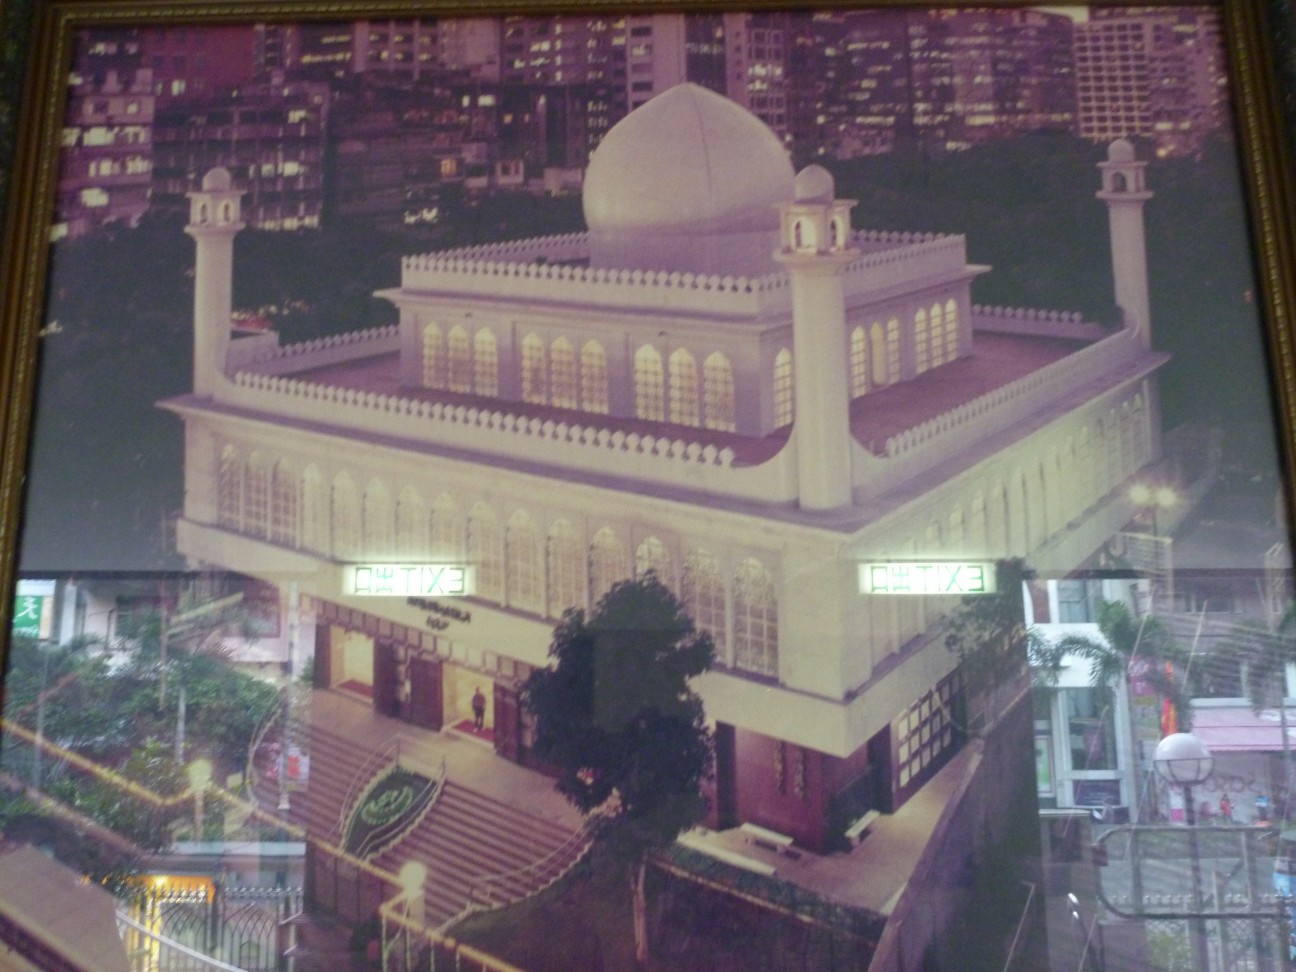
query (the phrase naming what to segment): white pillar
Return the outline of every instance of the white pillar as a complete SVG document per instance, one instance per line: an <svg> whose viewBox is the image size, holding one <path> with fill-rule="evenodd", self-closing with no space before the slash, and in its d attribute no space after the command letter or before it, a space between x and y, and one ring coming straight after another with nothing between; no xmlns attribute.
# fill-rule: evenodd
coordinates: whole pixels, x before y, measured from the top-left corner
<svg viewBox="0 0 1296 972"><path fill-rule="evenodd" d="M1151 346L1151 325L1143 207L1153 194L1146 190L1144 182L1145 163L1136 160L1133 145L1121 138L1108 147L1108 161L1099 164L1103 188L1095 195L1108 206L1111 250L1116 303L1124 313L1126 326L1137 334L1146 348Z"/></svg>
<svg viewBox="0 0 1296 972"><path fill-rule="evenodd" d="M819 166L810 166L797 175L794 201L779 207L781 218L781 248L773 255L789 274L792 298L794 395L795 411L792 440L797 452L799 503L806 510L829 510L849 505L852 497L849 366L842 273L860 254L851 247L848 215L853 201L835 199L832 176Z"/></svg>
<svg viewBox="0 0 1296 972"><path fill-rule="evenodd" d="M231 326L233 261L233 238L244 226L240 219L241 191L232 189L232 179L227 169L215 168L204 177L201 190L189 193L191 210L190 221L185 230L196 242L194 285L194 393L208 398L213 394L218 376L223 376Z"/></svg>

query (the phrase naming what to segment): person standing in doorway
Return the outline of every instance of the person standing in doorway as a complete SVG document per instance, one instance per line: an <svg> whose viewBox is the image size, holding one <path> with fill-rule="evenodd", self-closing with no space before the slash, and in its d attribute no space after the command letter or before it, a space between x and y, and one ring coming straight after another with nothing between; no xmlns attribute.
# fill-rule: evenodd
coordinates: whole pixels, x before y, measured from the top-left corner
<svg viewBox="0 0 1296 972"><path fill-rule="evenodd" d="M486 706L486 700L480 686L474 692L471 703L473 713L474 729L481 732L484 728L484 718Z"/></svg>

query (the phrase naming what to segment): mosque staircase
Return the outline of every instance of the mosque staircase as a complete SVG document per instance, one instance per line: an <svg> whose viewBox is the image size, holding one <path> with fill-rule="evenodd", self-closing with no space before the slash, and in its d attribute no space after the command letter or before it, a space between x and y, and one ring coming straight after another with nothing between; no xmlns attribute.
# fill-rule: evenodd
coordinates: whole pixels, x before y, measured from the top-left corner
<svg viewBox="0 0 1296 972"><path fill-rule="evenodd" d="M407 861L416 860L426 865L425 910L427 923L435 927L463 914L470 907L497 907L522 899L543 889L567 872L585 853L590 843L585 833L536 816L447 778L440 794L420 821L394 845L382 851L370 862L395 874ZM331 843L340 843L339 821L345 804L354 801L368 779L380 769L370 750L315 723L308 728L309 779L290 795L289 820ZM279 799L278 779L268 768L278 753L273 743L255 752L255 791L260 807L273 811Z"/></svg>
<svg viewBox="0 0 1296 972"><path fill-rule="evenodd" d="M589 844L584 835L447 780L442 794L422 821L397 845L379 855L373 863L394 872L411 859L426 864L425 907L427 922L436 927L463 913L471 905L501 905L522 899L551 884L580 859Z"/></svg>

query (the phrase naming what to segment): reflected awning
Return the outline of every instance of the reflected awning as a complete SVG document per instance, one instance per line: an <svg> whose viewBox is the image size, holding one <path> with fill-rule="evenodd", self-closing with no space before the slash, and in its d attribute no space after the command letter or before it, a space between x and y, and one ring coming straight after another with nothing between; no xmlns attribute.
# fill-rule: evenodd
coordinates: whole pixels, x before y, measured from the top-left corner
<svg viewBox="0 0 1296 972"><path fill-rule="evenodd" d="M1200 738L1213 753L1232 752L1281 752L1283 748L1281 724L1278 709L1266 709L1256 713L1249 706L1193 707L1192 732ZM1296 751L1296 709L1288 708L1287 713L1289 747Z"/></svg>

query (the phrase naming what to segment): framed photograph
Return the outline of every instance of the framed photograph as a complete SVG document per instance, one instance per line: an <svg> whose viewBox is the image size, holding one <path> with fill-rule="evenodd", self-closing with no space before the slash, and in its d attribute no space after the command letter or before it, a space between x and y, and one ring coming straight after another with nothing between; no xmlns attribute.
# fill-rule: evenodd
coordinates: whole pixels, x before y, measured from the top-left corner
<svg viewBox="0 0 1296 972"><path fill-rule="evenodd" d="M0 940L34 967L63 969L776 970L1282 969L1289 961L1296 629L1289 530L1296 385L1291 177L1266 10L1258 0L1168 5L653 4L235 3L49 0L19 7L28 70L12 133L0 299L0 580L8 623L0 754Z"/></svg>

